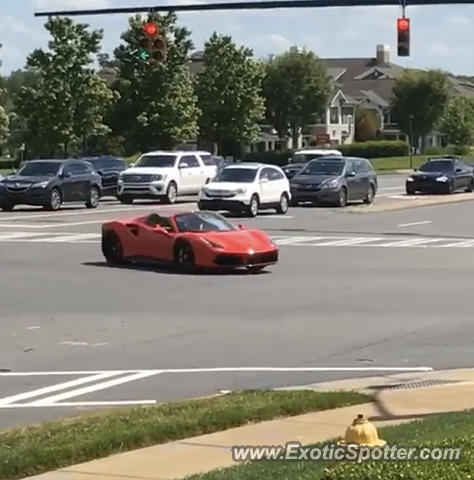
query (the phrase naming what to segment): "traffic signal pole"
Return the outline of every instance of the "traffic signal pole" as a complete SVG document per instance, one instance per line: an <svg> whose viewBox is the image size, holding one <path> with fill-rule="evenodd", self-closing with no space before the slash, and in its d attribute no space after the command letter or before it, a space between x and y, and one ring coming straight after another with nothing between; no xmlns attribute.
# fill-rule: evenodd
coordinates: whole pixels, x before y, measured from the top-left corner
<svg viewBox="0 0 474 480"><path fill-rule="evenodd" d="M400 6L401 0L282 0L278 1L270 0L264 1L246 1L197 4L186 4L166 5L139 7L116 7L100 9L50 11L39 12L35 12L35 17L64 16L72 16L122 14L142 13L167 12L209 11L222 10L284 9L299 8L344 7L365 6ZM474 4L474 0L403 0L403 4L407 6Z"/></svg>

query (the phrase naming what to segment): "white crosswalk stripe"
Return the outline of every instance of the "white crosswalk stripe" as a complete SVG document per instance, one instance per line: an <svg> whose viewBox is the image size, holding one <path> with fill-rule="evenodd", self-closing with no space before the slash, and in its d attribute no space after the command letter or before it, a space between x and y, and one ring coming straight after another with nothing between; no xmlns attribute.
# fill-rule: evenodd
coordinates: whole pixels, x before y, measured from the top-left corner
<svg viewBox="0 0 474 480"><path fill-rule="evenodd" d="M276 235L271 238L276 244L282 247L367 247L394 248L474 248L474 238L447 238L439 237L431 238L425 237L387 236L324 235L315 236L291 235ZM24 242L52 244L56 243L79 244L98 244L101 240L101 233L43 232L0 232L0 242Z"/></svg>
<svg viewBox="0 0 474 480"><path fill-rule="evenodd" d="M280 246L317 247L366 247L419 248L474 248L474 239L451 239L439 237L440 238L418 238L370 236L347 236L334 236L318 237L306 236L308 237L297 236L293 237L289 236L285 237L283 236L273 237L274 242Z"/></svg>

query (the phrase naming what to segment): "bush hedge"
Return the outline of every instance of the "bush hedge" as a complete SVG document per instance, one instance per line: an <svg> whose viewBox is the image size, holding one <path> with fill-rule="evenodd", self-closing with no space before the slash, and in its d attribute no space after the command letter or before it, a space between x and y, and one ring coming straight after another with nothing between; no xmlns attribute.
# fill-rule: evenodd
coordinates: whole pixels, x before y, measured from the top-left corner
<svg viewBox="0 0 474 480"><path fill-rule="evenodd" d="M339 145L331 147L341 151L343 155L362 157L371 159L374 158L399 157L408 155L408 144L403 141L369 141L365 142L356 142L351 144ZM247 153L244 158L245 161L252 162L259 162L282 166L288 164L288 160L291 156L294 150L283 151L285 152L276 151Z"/></svg>
<svg viewBox="0 0 474 480"><path fill-rule="evenodd" d="M361 157L370 159L374 158L395 157L408 155L409 152L407 143L403 141L369 141L365 142L358 142L342 145L335 147L341 151L343 155Z"/></svg>

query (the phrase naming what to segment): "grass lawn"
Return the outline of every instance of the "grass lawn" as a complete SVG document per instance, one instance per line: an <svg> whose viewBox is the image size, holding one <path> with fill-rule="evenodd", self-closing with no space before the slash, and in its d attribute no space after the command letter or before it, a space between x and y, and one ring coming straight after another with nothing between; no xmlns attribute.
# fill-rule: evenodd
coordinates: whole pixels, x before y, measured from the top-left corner
<svg viewBox="0 0 474 480"><path fill-rule="evenodd" d="M446 414L407 424L379 429L379 436L391 444L417 446L445 446L462 448L462 459L458 462L367 462L361 465L351 462L331 463L308 461L268 461L256 462L199 475L188 477L189 480L329 480L469 480L474 470L474 410L465 412Z"/></svg>
<svg viewBox="0 0 474 480"><path fill-rule="evenodd" d="M371 162L375 170L380 174L387 173L391 173L397 170L404 170L410 168L410 159L409 155L404 157L392 157L371 159ZM429 158L435 157L437 155L418 155L413 157L413 168L418 168ZM474 158L471 156L465 156L464 159L468 164L473 164Z"/></svg>
<svg viewBox="0 0 474 480"><path fill-rule="evenodd" d="M28 476L134 449L218 431L246 424L287 416L292 416L308 412L329 409L371 401L371 397L354 392L337 392L321 393L309 391L278 391L265 390L237 392L224 396L164 404L158 406L116 410L63 420L59 420L25 428L0 432L0 480L11 480Z"/></svg>
<svg viewBox="0 0 474 480"><path fill-rule="evenodd" d="M0 169L0 175L5 176L9 174L13 170L9 169Z"/></svg>

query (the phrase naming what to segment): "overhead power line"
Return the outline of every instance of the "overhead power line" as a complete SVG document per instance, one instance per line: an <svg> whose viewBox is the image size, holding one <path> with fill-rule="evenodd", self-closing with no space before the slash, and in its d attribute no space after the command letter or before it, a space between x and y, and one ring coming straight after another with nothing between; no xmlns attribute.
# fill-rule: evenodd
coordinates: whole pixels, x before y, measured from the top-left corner
<svg viewBox="0 0 474 480"><path fill-rule="evenodd" d="M124 7L97 9L51 11L35 12L35 17L54 16L77 16L92 15L125 14L149 12L179 12L202 11L233 10L251 10L274 9L341 7L368 6L400 6L404 4L408 6L437 5L474 4L474 0L292 0L270 1L231 2L226 2L195 4L168 5L137 7Z"/></svg>

